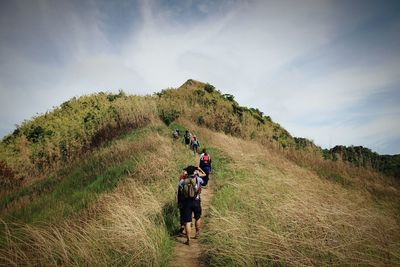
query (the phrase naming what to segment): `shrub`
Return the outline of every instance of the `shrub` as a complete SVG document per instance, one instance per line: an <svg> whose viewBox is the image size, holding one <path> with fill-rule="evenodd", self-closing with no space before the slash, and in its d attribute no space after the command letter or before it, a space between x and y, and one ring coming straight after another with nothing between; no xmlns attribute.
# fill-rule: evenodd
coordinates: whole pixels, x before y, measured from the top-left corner
<svg viewBox="0 0 400 267"><path fill-rule="evenodd" d="M223 94L223 97L229 101L234 102L235 102L234 97L233 95L229 94Z"/></svg>
<svg viewBox="0 0 400 267"><path fill-rule="evenodd" d="M204 90L208 92L209 93L211 93L215 91L215 87L212 85L208 83L204 86Z"/></svg>

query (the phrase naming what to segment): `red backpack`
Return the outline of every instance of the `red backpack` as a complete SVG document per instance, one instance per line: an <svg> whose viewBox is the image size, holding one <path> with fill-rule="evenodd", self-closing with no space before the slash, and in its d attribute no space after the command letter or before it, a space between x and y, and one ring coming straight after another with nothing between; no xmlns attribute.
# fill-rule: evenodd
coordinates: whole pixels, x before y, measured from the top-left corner
<svg viewBox="0 0 400 267"><path fill-rule="evenodd" d="M209 163L209 155L208 154L204 154L201 160L202 160L204 164L208 165Z"/></svg>

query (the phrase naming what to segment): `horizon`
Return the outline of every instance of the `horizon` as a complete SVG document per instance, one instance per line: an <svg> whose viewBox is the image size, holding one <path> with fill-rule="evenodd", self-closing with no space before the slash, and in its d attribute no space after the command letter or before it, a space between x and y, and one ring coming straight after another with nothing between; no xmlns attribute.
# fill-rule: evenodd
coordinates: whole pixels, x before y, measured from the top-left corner
<svg viewBox="0 0 400 267"><path fill-rule="evenodd" d="M73 97L103 91L116 92L121 88L128 94L146 95L171 87L180 87L188 78L211 84L224 93L232 94L240 105L257 108L289 131L291 135L310 139L323 148L330 148L339 145L366 147L380 154L400 154L400 48L400 3L396 1L385 1L385 5L377 1L239 1L234 0L220 1L128 1L117 3L105 1L80 1L58 2L38 1L1 1L0 6L0 104L0 137L8 135L15 129L15 125L50 110Z"/></svg>

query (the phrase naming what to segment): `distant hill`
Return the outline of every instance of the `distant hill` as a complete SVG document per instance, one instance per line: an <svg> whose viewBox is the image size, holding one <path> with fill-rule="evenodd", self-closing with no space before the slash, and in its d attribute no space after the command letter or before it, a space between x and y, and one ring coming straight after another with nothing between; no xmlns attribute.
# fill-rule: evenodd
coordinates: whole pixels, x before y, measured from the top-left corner
<svg viewBox="0 0 400 267"><path fill-rule="evenodd" d="M400 178L400 155L379 155L378 153L374 152L367 148L360 146L351 146L349 147L338 145L330 149L323 149L324 158L332 160L342 160L350 163L356 166L361 167L368 167L373 168L386 174Z"/></svg>

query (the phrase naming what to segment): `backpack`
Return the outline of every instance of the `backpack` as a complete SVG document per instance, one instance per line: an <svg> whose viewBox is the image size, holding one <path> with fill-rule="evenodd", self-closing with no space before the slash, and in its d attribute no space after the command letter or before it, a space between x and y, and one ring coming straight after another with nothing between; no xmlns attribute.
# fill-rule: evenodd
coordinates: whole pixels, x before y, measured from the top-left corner
<svg viewBox="0 0 400 267"><path fill-rule="evenodd" d="M204 154L202 158L201 157L202 164L207 165L209 165L209 161L210 159L208 154Z"/></svg>
<svg viewBox="0 0 400 267"><path fill-rule="evenodd" d="M193 176L189 176L185 178L183 185L183 197L186 199L194 199L197 195L199 190L198 189L196 178Z"/></svg>
<svg viewBox="0 0 400 267"><path fill-rule="evenodd" d="M189 133L185 133L184 137L186 141L187 140L190 140L190 134Z"/></svg>

